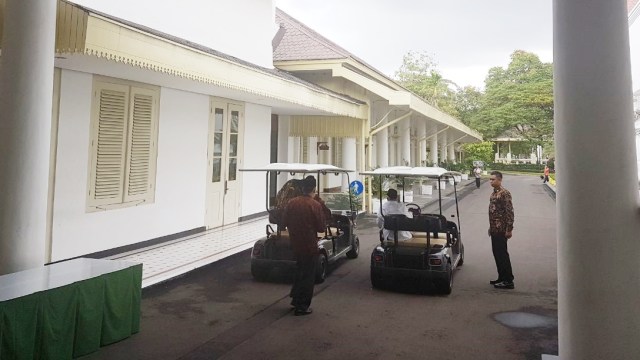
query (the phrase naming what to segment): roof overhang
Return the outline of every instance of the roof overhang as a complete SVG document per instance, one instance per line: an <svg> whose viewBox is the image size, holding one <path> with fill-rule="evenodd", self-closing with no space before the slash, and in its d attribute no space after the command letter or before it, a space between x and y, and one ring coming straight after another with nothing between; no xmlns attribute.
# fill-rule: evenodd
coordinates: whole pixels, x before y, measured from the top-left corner
<svg viewBox="0 0 640 360"><path fill-rule="evenodd" d="M56 42L55 46L57 56L83 56L99 58L193 81L254 95L264 99L270 99L279 104L286 103L318 110L317 114L327 114L352 118L366 119L368 115L368 107L360 101L338 94L272 69L265 69L230 57L216 56L215 52L185 41L181 43L162 36L162 34L135 27L128 23L65 1L59 0L57 9ZM4 1L0 0L0 36L2 36L4 5Z"/></svg>
<svg viewBox="0 0 640 360"><path fill-rule="evenodd" d="M283 61L275 62L274 65L281 69L292 72L301 71L313 71L330 70L333 77L341 77L356 84L388 101L389 105L402 109L410 110L422 117L443 127L447 127L457 133L454 137L460 137L467 135L464 142L482 141L483 137L479 132L472 129L453 117L431 105L419 97L382 75L350 59L330 59L326 60L311 60Z"/></svg>

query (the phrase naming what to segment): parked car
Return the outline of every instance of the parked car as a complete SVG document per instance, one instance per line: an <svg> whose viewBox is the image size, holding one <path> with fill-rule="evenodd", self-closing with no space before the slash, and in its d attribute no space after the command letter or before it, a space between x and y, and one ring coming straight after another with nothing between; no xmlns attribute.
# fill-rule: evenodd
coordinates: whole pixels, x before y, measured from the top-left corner
<svg viewBox="0 0 640 360"><path fill-rule="evenodd" d="M267 210L269 214L269 223L266 227L266 236L255 242L251 254L251 273L256 280L265 281L273 269L280 268L290 272L295 268L296 262L291 248L288 230L279 225L279 216L284 205L276 206L275 199L269 199L270 182L275 180L274 174L288 174L291 178L278 193L278 200L282 202L288 194L284 191L291 190L295 191L295 178L301 179L308 175L314 175L320 185L322 177L335 176L347 176L346 184L350 184L348 170L325 164L273 163L261 168L241 169L241 171L257 171L266 172L267 200ZM359 238L354 232L357 213L351 192L347 189L343 192L323 192L319 184L316 191L331 211L331 218L325 231L318 234L318 247L320 255L316 275L316 283L324 282L330 265L343 255L351 259L359 257Z"/></svg>
<svg viewBox="0 0 640 360"><path fill-rule="evenodd" d="M380 230L380 244L373 249L371 256L370 271L371 283L374 288L381 288L402 279L412 278L433 284L438 291L445 294L451 294L453 286L453 271L464 263L464 248L460 226L456 183L455 179L462 174L437 167L388 167L360 173L364 175L379 177L378 184L383 184L383 177L394 177L404 190L406 180L429 179L439 182L453 182L453 207L443 203L442 186L438 186L438 213L428 213L416 203L406 204L410 216L381 214L384 218L384 228L393 231L394 239L385 239ZM411 231L412 239L398 241L398 231ZM443 212L444 207L450 208L456 212L450 215L458 221L448 221Z"/></svg>

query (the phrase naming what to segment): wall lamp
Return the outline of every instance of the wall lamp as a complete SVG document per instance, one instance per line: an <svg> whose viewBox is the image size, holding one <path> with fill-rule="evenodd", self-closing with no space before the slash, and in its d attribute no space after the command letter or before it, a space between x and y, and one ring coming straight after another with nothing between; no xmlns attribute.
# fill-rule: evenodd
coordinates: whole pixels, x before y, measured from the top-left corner
<svg viewBox="0 0 640 360"><path fill-rule="evenodd" d="M328 142L317 142L317 154L319 154L319 151L322 150L329 150L330 148L328 144Z"/></svg>

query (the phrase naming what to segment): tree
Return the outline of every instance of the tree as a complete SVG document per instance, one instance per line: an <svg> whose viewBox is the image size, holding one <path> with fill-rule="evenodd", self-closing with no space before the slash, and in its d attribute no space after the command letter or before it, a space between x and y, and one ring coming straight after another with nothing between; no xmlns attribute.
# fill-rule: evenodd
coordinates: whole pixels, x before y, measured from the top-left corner
<svg viewBox="0 0 640 360"><path fill-rule="evenodd" d="M455 96L455 107L460 121L466 125L470 125L473 118L478 112L480 110L483 93L479 89L472 86L467 86L458 90Z"/></svg>
<svg viewBox="0 0 640 360"><path fill-rule="evenodd" d="M517 50L511 56L511 61L507 68L495 67L490 70L485 81L485 93L480 102L480 108L470 119L469 124L480 131L486 138L494 138L507 131L513 131L520 137L528 141L531 146L545 143L553 140L553 86L552 63L542 63L537 55L523 51Z"/></svg>
<svg viewBox="0 0 640 360"><path fill-rule="evenodd" d="M472 161L479 160L483 161L486 164L492 163L494 160L494 143L489 141L478 143L469 143L463 144L462 148L465 155L464 162L467 168L470 168L472 164Z"/></svg>
<svg viewBox="0 0 640 360"><path fill-rule="evenodd" d="M457 117L456 97L457 85L451 81L444 78L437 69L437 65L433 59L427 54L423 52L415 52L411 51L404 55L402 65L395 75L396 80L403 86L423 99L430 104L451 115Z"/></svg>

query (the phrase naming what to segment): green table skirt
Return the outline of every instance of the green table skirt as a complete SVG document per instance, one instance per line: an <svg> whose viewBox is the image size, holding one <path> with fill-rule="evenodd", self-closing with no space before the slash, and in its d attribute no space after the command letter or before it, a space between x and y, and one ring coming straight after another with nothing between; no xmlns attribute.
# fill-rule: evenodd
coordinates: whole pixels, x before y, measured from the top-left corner
<svg viewBox="0 0 640 360"><path fill-rule="evenodd" d="M138 264L127 268L64 286L5 301L0 303L0 360L27 359L69 359L81 356L97 350L102 346L122 340L139 331L142 271L142 265Z"/></svg>

